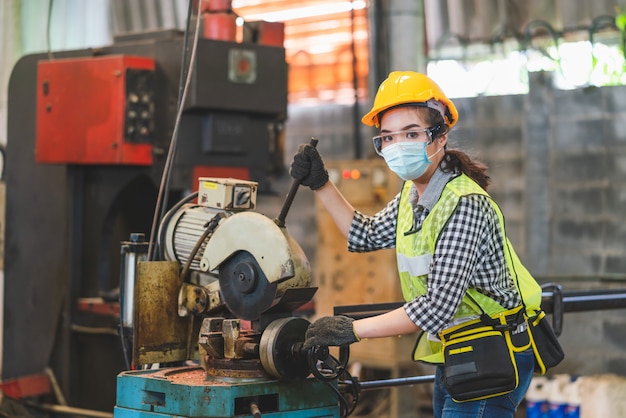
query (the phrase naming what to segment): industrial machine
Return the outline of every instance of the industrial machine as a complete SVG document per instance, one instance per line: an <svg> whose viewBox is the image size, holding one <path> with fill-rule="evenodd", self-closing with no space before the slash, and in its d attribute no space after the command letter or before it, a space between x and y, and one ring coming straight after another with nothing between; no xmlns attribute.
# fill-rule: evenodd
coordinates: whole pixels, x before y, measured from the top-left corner
<svg viewBox="0 0 626 418"><path fill-rule="evenodd" d="M68 405L110 412L115 404L116 376L128 368L118 334L119 330L120 242L126 242L132 234L149 236L163 172L171 173L163 194L162 214L197 189L199 177L235 178L255 182L259 193L272 192L272 177L282 170L283 129L287 103L287 67L282 40L264 36L243 42L205 37L206 31L197 40L195 59L182 60L191 43L178 29L116 35L111 46L94 49L35 54L22 57L14 67L8 86L8 123L5 173L6 181L6 216L4 313L2 379L4 383L38 375L48 380L45 370L51 369ZM182 100L179 87L189 74L188 95ZM171 146L172 138L176 138L175 154Z"/></svg>
<svg viewBox="0 0 626 418"><path fill-rule="evenodd" d="M285 229L284 220L298 185L294 184L277 219L271 219L255 211L257 193L272 192L271 177L282 170L283 130L287 101L287 67L281 34L271 23L252 25L248 30L262 31L239 42L232 39L233 14L208 8L197 10L194 45L177 29L115 36L113 44L103 48L29 55L19 59L9 81L7 157L5 172L7 191L2 391L16 398L40 397L47 406L54 395L65 412L88 417L115 410L115 416L268 416L339 417L341 398L337 378L347 365L347 350L342 350L338 361L325 346L304 351L302 344L309 322L298 309L312 300L311 271L306 255ZM230 26L226 35L211 25L216 22ZM156 216L161 220L156 239L152 238ZM193 49L192 59L184 53Z"/></svg>
<svg viewBox="0 0 626 418"><path fill-rule="evenodd" d="M247 416L298 417L340 417L340 410L336 379L347 365L347 348L342 349L341 362L330 355L328 347L301 348L309 321L295 311L313 298L316 288L311 287L311 269L305 254L284 226L284 219L296 188L292 187L279 217L274 220L255 212L257 183L224 178L200 178L196 203L182 203L173 208L164 219L159 232L161 255L156 261L142 261L147 246L133 239L133 250L124 251L122 321L133 347L133 365L141 370L124 372L118 376L116 417L144 416L223 417ZM173 363L197 359L194 365L174 367ZM145 367L156 363L165 364L170 367L152 369Z"/></svg>

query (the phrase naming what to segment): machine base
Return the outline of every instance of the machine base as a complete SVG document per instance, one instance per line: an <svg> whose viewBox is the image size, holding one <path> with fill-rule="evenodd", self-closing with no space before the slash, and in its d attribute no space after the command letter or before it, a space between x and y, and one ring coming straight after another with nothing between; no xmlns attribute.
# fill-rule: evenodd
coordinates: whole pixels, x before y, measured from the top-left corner
<svg viewBox="0 0 626 418"><path fill-rule="evenodd" d="M326 384L316 379L307 379L284 381L265 379L220 378L208 376L202 367L183 367L152 370L121 372L117 378L117 401L114 413L114 418L163 418L167 416L186 417L207 417L224 418L254 416L250 405L256 405L264 418L292 417L297 418L340 418L340 410L336 393Z"/></svg>

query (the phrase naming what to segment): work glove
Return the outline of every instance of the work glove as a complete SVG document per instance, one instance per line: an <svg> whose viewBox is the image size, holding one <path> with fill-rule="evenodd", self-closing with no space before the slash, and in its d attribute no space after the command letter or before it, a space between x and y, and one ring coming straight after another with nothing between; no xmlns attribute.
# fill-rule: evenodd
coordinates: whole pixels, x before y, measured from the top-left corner
<svg viewBox="0 0 626 418"><path fill-rule="evenodd" d="M306 332L303 348L307 349L316 346L342 346L352 344L361 340L354 332L353 323L354 319L344 316L329 316L320 318L309 326Z"/></svg>
<svg viewBox="0 0 626 418"><path fill-rule="evenodd" d="M292 177L297 180L303 185L309 187L313 190L317 190L326 184L329 179L328 173L325 167L321 156L315 147L309 144L301 144L294 156L289 172Z"/></svg>

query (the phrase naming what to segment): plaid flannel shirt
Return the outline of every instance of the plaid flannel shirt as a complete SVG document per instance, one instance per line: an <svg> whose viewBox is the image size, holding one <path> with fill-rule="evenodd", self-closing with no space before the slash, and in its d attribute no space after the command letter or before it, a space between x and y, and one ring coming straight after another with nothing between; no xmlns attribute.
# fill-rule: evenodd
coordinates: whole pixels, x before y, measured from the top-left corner
<svg viewBox="0 0 626 418"><path fill-rule="evenodd" d="M470 195L461 198L459 204L441 233L436 245L427 279L428 293L405 303L404 309L413 322L423 330L434 334L445 328L452 319L468 288L474 288L498 302L505 308L513 308L520 304L521 300L508 271L503 247L504 241L497 215L486 196ZM400 198L399 194L380 211L371 216L355 211L348 237L348 250L354 252L366 252L380 249L395 248L396 223ZM417 191L413 185L410 197L414 211L414 228L421 225L438 200L447 182L458 175L437 169L422 196L418 196Z"/></svg>

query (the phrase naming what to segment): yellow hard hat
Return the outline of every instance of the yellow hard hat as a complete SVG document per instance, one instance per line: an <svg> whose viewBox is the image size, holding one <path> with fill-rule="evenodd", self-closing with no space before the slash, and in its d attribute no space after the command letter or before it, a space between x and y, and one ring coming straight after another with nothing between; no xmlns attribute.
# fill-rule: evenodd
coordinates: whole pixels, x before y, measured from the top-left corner
<svg viewBox="0 0 626 418"><path fill-rule="evenodd" d="M423 103L427 106L443 111L444 118L449 128L451 128L457 123L458 117L458 112L453 102L449 100L438 85L426 75L411 71L394 71L389 74L388 78L381 83L377 92L372 109L361 119L365 125L380 127L380 122L378 117L381 112L398 105L413 103ZM435 102L441 102L442 106ZM445 110L440 108L445 106Z"/></svg>

